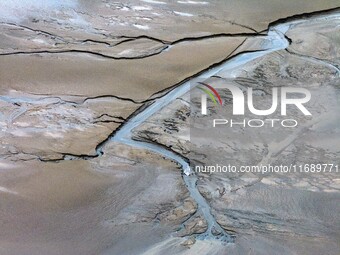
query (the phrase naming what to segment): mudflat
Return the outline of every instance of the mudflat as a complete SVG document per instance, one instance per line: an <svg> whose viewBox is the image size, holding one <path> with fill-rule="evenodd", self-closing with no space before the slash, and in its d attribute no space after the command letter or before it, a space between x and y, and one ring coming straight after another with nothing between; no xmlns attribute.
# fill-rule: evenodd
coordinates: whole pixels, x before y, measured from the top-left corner
<svg viewBox="0 0 340 255"><path fill-rule="evenodd" d="M234 164L256 164L279 161L283 164L304 161L325 161L340 162L338 121L339 73L339 1L219 1L215 0L179 1L148 0L123 2L105 1L15 1L0 2L0 229L0 255L49 254L115 254L120 255L149 254L323 254L338 255L340 251L339 200L339 174L311 176L278 176L261 177L252 175L196 174L197 181L191 189L183 176L182 166L164 156L161 151L167 150L196 164L209 164L222 157ZM131 132L132 139L153 144L160 151L151 151L137 143L128 145L111 139L125 125L149 106L156 105L168 93L179 88L183 83L213 67L247 53L257 53L273 48L273 43L268 35L268 29L295 20L300 22L290 26L281 38L288 46L239 65L234 70L222 69L205 80L216 85L226 81L240 88L253 87L262 105L269 106L272 86L298 86L310 89L314 99L311 103L314 119L306 120L297 116L302 125L295 133L283 130L258 130L246 133L240 129L230 132L192 129L190 119L200 126L201 117L190 112L198 107L199 93L189 91L166 104ZM204 199L216 227L209 230L211 222L203 211L200 198ZM229 140L211 145L207 141L219 135ZM230 93L221 93L223 101L232 106ZM230 117L230 106L217 113ZM199 135L200 139L190 139L190 130ZM192 195L193 188L198 192L200 200ZM233 237L225 243L224 235Z"/></svg>

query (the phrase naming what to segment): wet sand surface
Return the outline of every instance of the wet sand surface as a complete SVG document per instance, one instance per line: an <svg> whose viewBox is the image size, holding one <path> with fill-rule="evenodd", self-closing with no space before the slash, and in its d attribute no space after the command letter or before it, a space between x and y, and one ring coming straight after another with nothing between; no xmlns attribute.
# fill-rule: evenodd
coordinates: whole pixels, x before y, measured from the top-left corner
<svg viewBox="0 0 340 255"><path fill-rule="evenodd" d="M217 63L243 52L263 50L265 30L271 22L294 15L339 7L338 1L202 1L132 1L126 2L78 0L61 4L56 1L9 1L0 4L0 169L0 255L59 254L110 254L114 255L153 254L339 254L340 227L339 210L339 176L319 176L315 179L304 176L259 178L251 176L198 175L198 189L212 208L212 214L223 229L236 237L234 243L226 245L217 240L195 240L196 236L206 231L207 223L187 189L179 165L155 153L108 140L120 126L174 86ZM292 28L285 34L292 41L287 49L269 54L245 65L231 73L221 71L210 80L217 83L225 79L239 86L252 86L265 92L274 84L278 86L297 85L310 88L321 101L311 103L316 117L328 119L320 124L303 120L304 132L292 134L269 134L266 140L263 133L255 132L243 137L243 143L231 136L228 144L206 147L199 142L190 144L188 127L189 98L185 95L169 104L132 133L135 138L159 144L184 156L206 164L225 154L235 164L268 160L297 161L308 160L303 152L308 152L314 160L329 160L340 162L338 119L339 89L339 19L318 22L306 22ZM261 101L265 106L269 100L265 96ZM213 133L201 133L206 139Z"/></svg>
<svg viewBox="0 0 340 255"><path fill-rule="evenodd" d="M2 162L1 181L1 224L2 228L0 245L2 254L101 254L108 247L114 246L118 254L129 254L129 249L139 251L148 245L167 236L171 229L165 225L158 225L143 223L147 220L135 220L129 219L128 223L121 220L116 220L124 209L128 215L130 210L136 214L148 210L151 219L158 210L140 207L132 208L141 199L147 200L146 194L157 191L157 198L153 202L164 203L179 203L183 196L176 198L181 187L179 177L175 168L162 163L156 167L146 164L140 164L137 168L130 163L118 158L113 164L108 164L107 159L103 167L101 162L73 161L66 161L57 164L51 163L14 163ZM164 183L171 183L170 189L163 189ZM128 243L135 240L132 248ZM160 161L154 158L154 162Z"/></svg>

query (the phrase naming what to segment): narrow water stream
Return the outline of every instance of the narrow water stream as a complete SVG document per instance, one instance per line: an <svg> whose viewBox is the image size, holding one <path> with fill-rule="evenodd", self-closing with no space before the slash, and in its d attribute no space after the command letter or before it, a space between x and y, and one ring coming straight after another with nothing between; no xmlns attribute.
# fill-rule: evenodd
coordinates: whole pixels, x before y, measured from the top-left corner
<svg viewBox="0 0 340 255"><path fill-rule="evenodd" d="M113 136L111 140L117 142L125 144L137 148L146 149L161 155L174 161L181 165L183 170L183 179L189 191L191 197L194 199L198 206L198 210L204 217L208 225L207 231L199 236L198 238L205 239L221 239L222 241L231 242L233 238L229 235L219 226L211 212L211 207L197 189L197 176L191 171L189 163L179 155L163 147L154 144L141 141L132 140L132 130L140 125L158 111L189 91L191 87L190 85L202 79L207 79L222 70L230 70L246 64L248 62L274 51L285 49L289 44L284 35L289 26L285 26L281 25L269 30L266 42L264 46L265 49L261 51L241 54L207 71L184 83L157 100L151 105L125 123L123 127ZM213 233L220 233L217 235L213 235ZM102 148L98 148L98 150L102 150Z"/></svg>
<svg viewBox="0 0 340 255"><path fill-rule="evenodd" d="M233 238L224 231L216 221L211 212L211 207L197 189L197 176L191 171L189 163L179 155L167 149L156 144L152 144L147 142L133 140L132 135L132 130L140 125L154 114L181 96L188 92L191 88L190 84L194 84L203 79L206 79L221 71L231 70L239 67L249 62L272 52L285 49L289 46L289 42L284 35L292 24L305 21L301 20L275 26L270 28L263 44L263 49L259 51L240 54L224 62L217 66L206 71L177 87L162 97L155 100L152 104L129 120L121 128L111 139L111 141L126 144L133 147L144 149L157 153L178 163L183 168L183 179L189 191L190 195L196 202L198 206L198 210L203 216L207 222L208 226L207 231L197 237L203 239L219 239L227 242L231 242ZM97 153L101 154L104 144L97 149Z"/></svg>

